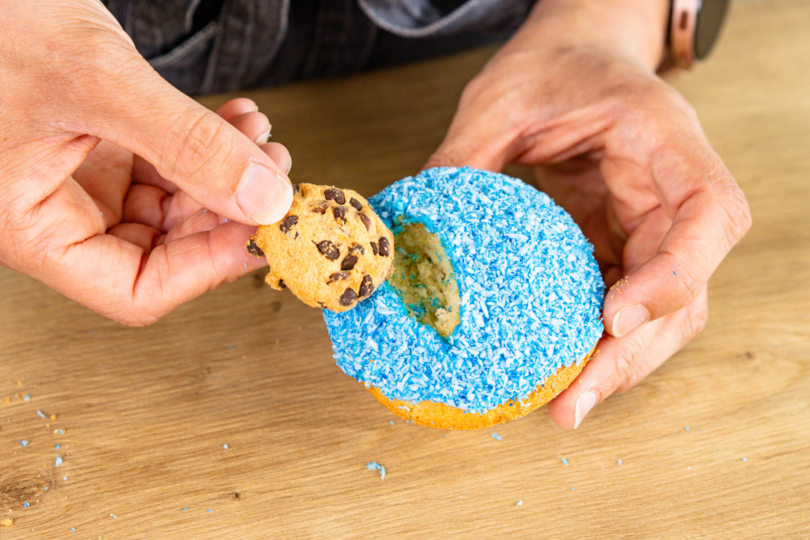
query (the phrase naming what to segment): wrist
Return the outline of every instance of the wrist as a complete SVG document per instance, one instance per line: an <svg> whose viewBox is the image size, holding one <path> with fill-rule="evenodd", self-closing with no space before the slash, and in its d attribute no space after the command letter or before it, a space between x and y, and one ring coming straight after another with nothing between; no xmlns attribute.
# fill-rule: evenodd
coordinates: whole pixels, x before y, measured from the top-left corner
<svg viewBox="0 0 810 540"><path fill-rule="evenodd" d="M521 31L530 33L545 46L567 47L590 47L625 57L654 72L665 54L670 5L670 0L541 0L533 10Z"/></svg>

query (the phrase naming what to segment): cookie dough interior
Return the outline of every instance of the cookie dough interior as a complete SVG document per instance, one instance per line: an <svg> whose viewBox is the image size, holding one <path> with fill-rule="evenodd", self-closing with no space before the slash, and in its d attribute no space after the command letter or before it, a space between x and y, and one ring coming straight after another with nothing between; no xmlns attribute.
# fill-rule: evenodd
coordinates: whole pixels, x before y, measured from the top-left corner
<svg viewBox="0 0 810 540"><path fill-rule="evenodd" d="M395 245L394 272L389 282L397 291L408 310L409 314L423 324L431 326L443 337L449 337L460 322L460 296L452 265L438 237L428 231L424 225L419 223L410 223L402 226L402 231L395 235Z"/></svg>

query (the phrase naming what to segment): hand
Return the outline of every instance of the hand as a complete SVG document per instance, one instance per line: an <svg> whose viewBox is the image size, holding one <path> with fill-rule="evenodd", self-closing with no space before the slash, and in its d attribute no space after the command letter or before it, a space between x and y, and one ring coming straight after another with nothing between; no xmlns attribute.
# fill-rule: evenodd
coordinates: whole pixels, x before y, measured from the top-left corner
<svg viewBox="0 0 810 540"><path fill-rule="evenodd" d="M663 35L649 30L664 25L664 3L631 0L569 1L545 0L538 4L527 23L466 88L447 136L426 166L469 166L498 171L507 163L536 166L538 185L571 213L595 247L595 255L608 286L603 313L606 334L597 346L597 351L576 381L548 405L553 420L563 428L576 428L591 408L614 392L625 391L648 375L704 328L707 318L707 281L724 257L748 230L752 221L744 195L717 154L712 149L688 103L653 73L662 52Z"/></svg>
<svg viewBox="0 0 810 540"><path fill-rule="evenodd" d="M128 36L98 0L0 0L4 24L0 39L0 217L0 263L36 279L105 316L133 326L152 323L181 304L264 265L262 261L245 254L244 245L257 224L275 223L287 212L292 200L292 188L287 175L291 162L288 151L280 144L265 144L271 124L250 100L237 99L221 107L218 116L171 87L139 56Z"/></svg>

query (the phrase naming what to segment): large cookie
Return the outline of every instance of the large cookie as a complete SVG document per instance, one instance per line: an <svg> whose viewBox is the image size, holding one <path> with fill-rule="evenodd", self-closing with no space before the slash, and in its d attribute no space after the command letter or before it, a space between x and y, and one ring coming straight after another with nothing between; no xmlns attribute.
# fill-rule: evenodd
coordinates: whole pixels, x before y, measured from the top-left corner
<svg viewBox="0 0 810 540"><path fill-rule="evenodd" d="M392 234L362 196L351 190L303 183L297 185L290 210L279 223L259 227L246 246L254 256L265 256L271 268L265 281L277 291L287 287L300 299L311 306L324 308L337 312L349 310L359 302L368 297L391 275L394 247Z"/></svg>

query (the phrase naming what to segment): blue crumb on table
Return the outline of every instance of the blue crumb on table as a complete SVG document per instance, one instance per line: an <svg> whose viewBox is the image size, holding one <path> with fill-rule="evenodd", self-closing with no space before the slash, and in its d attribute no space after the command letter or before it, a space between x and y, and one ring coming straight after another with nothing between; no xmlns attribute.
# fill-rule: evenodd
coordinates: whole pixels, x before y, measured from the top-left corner
<svg viewBox="0 0 810 540"><path fill-rule="evenodd" d="M386 470L384 466L381 465L376 462L372 462L367 464L367 466L366 466L368 470L378 470L380 471L381 479L384 479L386 474Z"/></svg>
<svg viewBox="0 0 810 540"><path fill-rule="evenodd" d="M63 464L63 459L61 456L57 456L55 460L55 462L54 466L57 467L58 467Z"/></svg>
<svg viewBox="0 0 810 540"><path fill-rule="evenodd" d="M689 426L685 426L684 430L686 431L690 431L690 427Z"/></svg>
<svg viewBox="0 0 810 540"><path fill-rule="evenodd" d="M496 433L492 433L491 436L493 438L499 441L503 439L503 437Z"/></svg>
<svg viewBox="0 0 810 540"><path fill-rule="evenodd" d="M467 168L434 168L401 180L369 199L369 203L390 229L417 222L439 238L452 263L461 298L461 323L447 339L410 316L397 291L387 282L352 310L339 313L323 310L338 366L347 374L381 391L386 398L414 403L432 400L478 414L516 398L523 399L563 366L571 366L587 354L602 335L601 312L605 286L593 253L593 248L571 217L546 195L519 180L504 175Z"/></svg>
<svg viewBox="0 0 810 540"><path fill-rule="evenodd" d="M569 461L565 458L562 458L561 460L564 466L565 465L569 465Z"/></svg>
<svg viewBox="0 0 810 540"><path fill-rule="evenodd" d="M622 465L622 461L624 460L620 459L619 459L617 463L617 465Z"/></svg>

